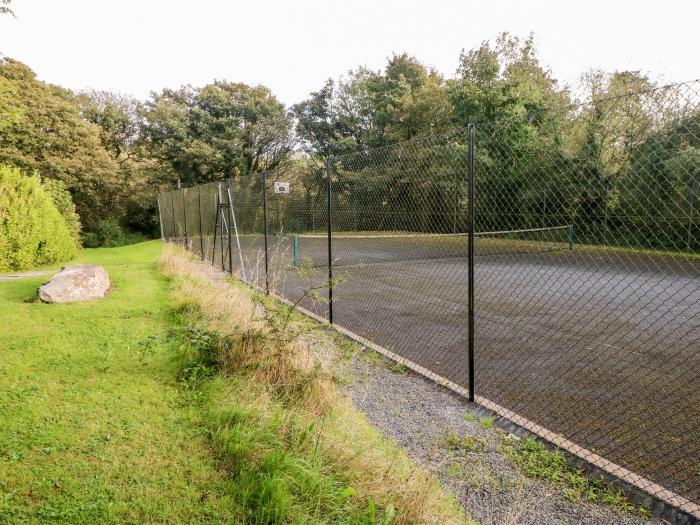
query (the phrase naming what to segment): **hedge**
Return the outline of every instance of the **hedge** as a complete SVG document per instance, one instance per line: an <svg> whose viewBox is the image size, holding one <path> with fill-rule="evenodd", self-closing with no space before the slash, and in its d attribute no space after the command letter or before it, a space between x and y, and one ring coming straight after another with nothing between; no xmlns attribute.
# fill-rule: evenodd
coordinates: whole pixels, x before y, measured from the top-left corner
<svg viewBox="0 0 700 525"><path fill-rule="evenodd" d="M78 249L78 245L64 217L58 209L51 196L42 185L38 176L26 176L19 169L9 166L0 166L0 272L25 270L42 265L69 260L75 256Z"/></svg>

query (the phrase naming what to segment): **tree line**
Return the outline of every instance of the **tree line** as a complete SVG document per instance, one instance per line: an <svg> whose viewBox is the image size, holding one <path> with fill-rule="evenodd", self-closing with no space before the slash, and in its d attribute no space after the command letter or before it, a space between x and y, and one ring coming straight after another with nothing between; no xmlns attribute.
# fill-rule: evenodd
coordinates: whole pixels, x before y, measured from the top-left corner
<svg viewBox="0 0 700 525"><path fill-rule="evenodd" d="M401 169L379 172L342 156L463 129L471 122L479 125L479 157L484 209L488 198L502 209L484 227L512 227L539 223L544 212L546 224L558 221L556 214L576 217L592 229L603 215L610 225L620 221L621 205L637 191L636 213L644 215L654 208L682 218L672 228L690 228L691 241L696 242L689 201L700 164L697 94L685 89L669 94L640 72L586 73L576 92L563 85L540 62L532 36L522 39L505 33L461 54L456 74L448 78L405 53L392 56L381 71L359 66L337 80L329 79L303 101L286 108L268 88L220 80L201 87L166 88L143 102L125 95L96 91L74 92L39 81L29 67L7 57L0 62L0 162L64 182L73 197L85 231L97 231L106 222L153 236L157 230L156 194L163 189L249 175L262 171L297 172L308 198L321 192L320 159L332 155L341 160L337 174L338 199L346 192L348 206L364 192L364 211L382 191L390 191L397 212L427 193L424 185L407 190L406 155ZM422 201L422 229L450 229L436 222L442 214L454 217L449 226L455 230L465 199L457 180L461 166L444 167ZM434 144L430 158L448 155L443 143ZM453 139L454 149L464 146L463 139ZM653 185L656 197L647 193Z"/></svg>

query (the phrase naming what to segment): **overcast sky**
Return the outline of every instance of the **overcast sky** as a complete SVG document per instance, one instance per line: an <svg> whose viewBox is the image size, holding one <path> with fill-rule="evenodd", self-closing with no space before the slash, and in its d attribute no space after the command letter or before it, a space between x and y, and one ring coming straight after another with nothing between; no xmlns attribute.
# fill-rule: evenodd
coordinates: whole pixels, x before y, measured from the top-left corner
<svg viewBox="0 0 700 525"><path fill-rule="evenodd" d="M13 0L12 6L18 18L0 17L0 53L29 64L42 80L75 89L93 88L120 91L144 99L151 91L185 84L202 85L216 79L267 85L287 105L298 101L320 87L327 77L336 77L361 64L379 70L393 53L405 51L448 76L454 75L461 49L469 49L505 30L522 37L534 31L542 62L551 68L556 78L571 85L586 69L640 69L668 82L700 78L698 29L700 1L594 0L481 0L477 1L415 0L380 1L252 0L241 2L217 0Z"/></svg>

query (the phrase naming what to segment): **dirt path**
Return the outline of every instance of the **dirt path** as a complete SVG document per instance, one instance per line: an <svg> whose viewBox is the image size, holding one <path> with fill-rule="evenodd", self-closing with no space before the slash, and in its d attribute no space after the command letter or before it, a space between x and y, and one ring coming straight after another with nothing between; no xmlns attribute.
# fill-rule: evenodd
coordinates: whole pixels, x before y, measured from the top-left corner
<svg viewBox="0 0 700 525"><path fill-rule="evenodd" d="M58 270L45 270L43 271L34 271L26 272L11 274L0 274L0 282L8 281L12 281L20 279L42 276L47 275L55 274Z"/></svg>

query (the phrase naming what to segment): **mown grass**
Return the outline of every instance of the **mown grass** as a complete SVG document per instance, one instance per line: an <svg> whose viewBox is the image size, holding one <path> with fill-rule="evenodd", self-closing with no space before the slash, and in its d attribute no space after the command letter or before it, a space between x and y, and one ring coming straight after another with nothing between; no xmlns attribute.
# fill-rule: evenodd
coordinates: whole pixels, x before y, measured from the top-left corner
<svg viewBox="0 0 700 525"><path fill-rule="evenodd" d="M311 323L299 320L291 307L265 297L236 282L213 283L193 267L185 253L170 247L161 258L163 271L171 277L180 329L174 335L179 340L181 379L200 407L212 442L235 487L232 499L245 514L237 518L247 523L352 523L356 524L463 523L468 521L452 499L443 494L436 479L407 458L394 443L381 436L336 388L328 361L344 352L328 337L316 331Z"/></svg>
<svg viewBox="0 0 700 525"><path fill-rule="evenodd" d="M169 282L160 274L156 262L163 248L158 241L117 248L84 250L77 261L105 265L115 287L104 300L83 304L47 305L32 300L43 277L0 283L0 523L251 523L351 523L355 524L464 523L463 512L441 491L435 479L406 458L404 452L376 432L345 398L338 396L330 376L301 349L300 342L286 336L288 323L275 306L255 322L250 307L261 311L246 289L233 286L230 294L189 274L185 255L170 259ZM300 323L295 315L293 333L305 338L316 325Z"/></svg>
<svg viewBox="0 0 700 525"><path fill-rule="evenodd" d="M155 265L162 246L156 241L115 249L84 250L78 260L106 265L115 289L102 301L54 306L30 301L43 277L0 283L0 470L0 523L233 523L230 480L215 460L193 409L183 402L182 389L174 381L175 369L168 349L162 344L143 345L149 336L165 332L169 327L168 286Z"/></svg>

